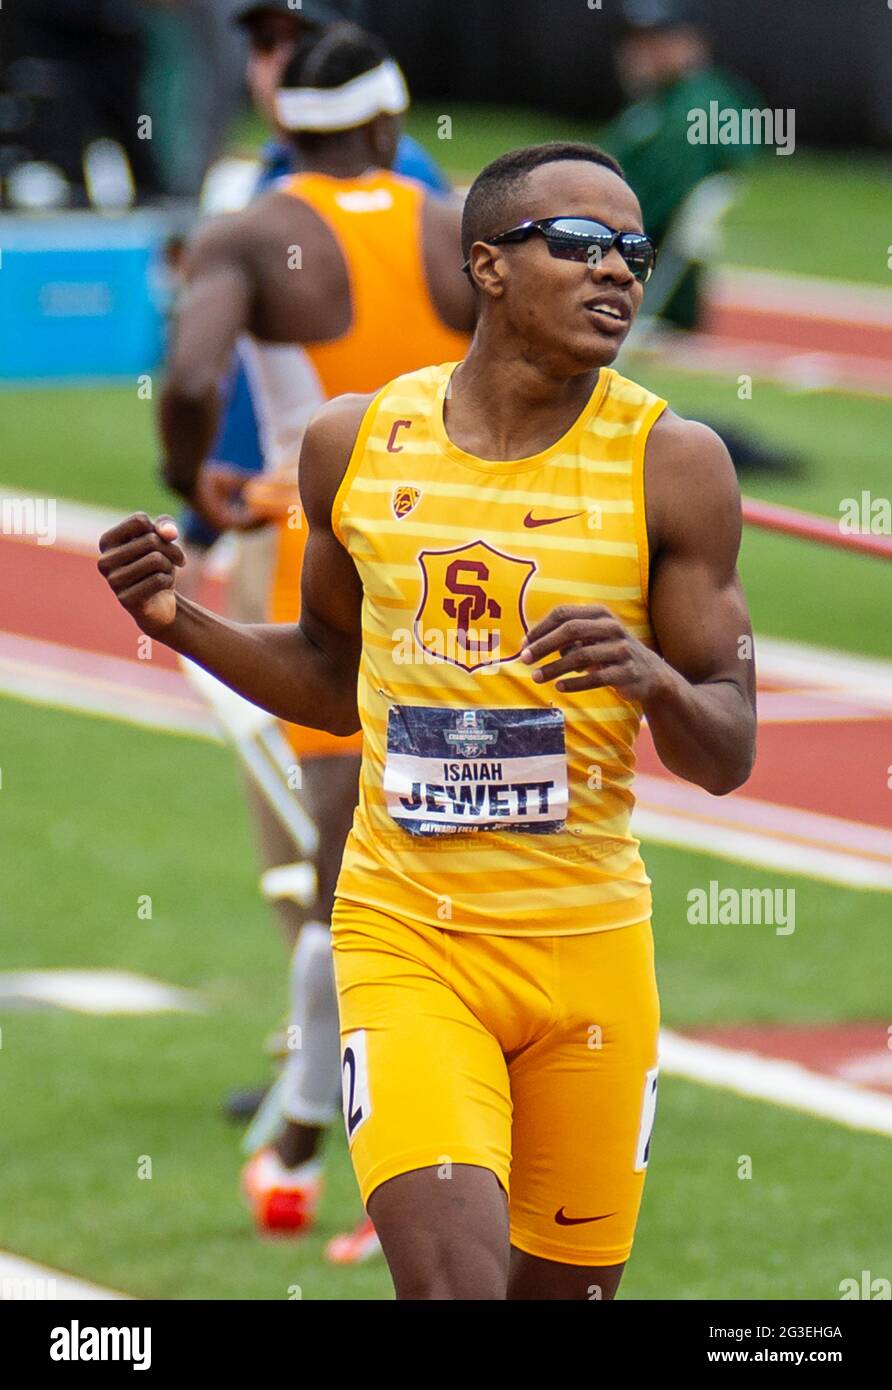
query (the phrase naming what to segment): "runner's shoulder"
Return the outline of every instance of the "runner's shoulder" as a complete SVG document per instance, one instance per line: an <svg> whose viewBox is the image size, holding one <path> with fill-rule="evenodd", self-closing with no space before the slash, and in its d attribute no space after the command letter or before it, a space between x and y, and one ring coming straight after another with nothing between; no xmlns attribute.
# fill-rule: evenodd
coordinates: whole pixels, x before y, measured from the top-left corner
<svg viewBox="0 0 892 1390"><path fill-rule="evenodd" d="M740 531L740 490L733 462L724 441L714 429L699 421L687 419L667 408L654 424L647 441L645 456L645 492L649 531L653 528L664 542L694 532L705 533L711 529Z"/></svg>
<svg viewBox="0 0 892 1390"><path fill-rule="evenodd" d="M307 433L313 432L315 438L329 440L335 447L349 438L351 449L366 411L374 400L376 393L345 393L329 399L315 411L308 426Z"/></svg>
<svg viewBox="0 0 892 1390"><path fill-rule="evenodd" d="M261 192L243 209L237 213L228 215L236 226L233 235L250 247L262 249L273 246L278 250L283 243L301 245L301 238L310 237L324 225L315 210L303 199L288 192L284 181L278 181Z"/></svg>
<svg viewBox="0 0 892 1390"><path fill-rule="evenodd" d="M185 256L184 273L187 280L192 278L198 273L202 273L228 263L239 262L243 234L241 226L242 213L228 213L218 215L200 223L190 236Z"/></svg>
<svg viewBox="0 0 892 1390"><path fill-rule="evenodd" d="M374 398L374 394L347 393L330 399L314 413L305 431L299 467L301 498L310 522L328 523L335 497L346 472L363 420Z"/></svg>
<svg viewBox="0 0 892 1390"><path fill-rule="evenodd" d="M648 437L646 455L648 467L673 474L676 482L692 488L703 483L709 487L721 490L729 485L736 491L737 481L733 463L725 443L717 431L705 423L683 417L667 407L654 424Z"/></svg>

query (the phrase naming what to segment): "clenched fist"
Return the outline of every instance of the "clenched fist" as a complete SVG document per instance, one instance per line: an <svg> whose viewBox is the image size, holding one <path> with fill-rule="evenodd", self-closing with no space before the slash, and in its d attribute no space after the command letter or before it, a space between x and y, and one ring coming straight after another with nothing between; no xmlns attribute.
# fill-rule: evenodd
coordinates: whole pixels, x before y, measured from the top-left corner
<svg viewBox="0 0 892 1390"><path fill-rule="evenodd" d="M174 591L175 569L186 564L183 552L175 542L179 532L171 516L160 516L154 522L144 513L135 513L107 531L100 538L98 568L119 601L143 631L152 636L175 621L177 604Z"/></svg>

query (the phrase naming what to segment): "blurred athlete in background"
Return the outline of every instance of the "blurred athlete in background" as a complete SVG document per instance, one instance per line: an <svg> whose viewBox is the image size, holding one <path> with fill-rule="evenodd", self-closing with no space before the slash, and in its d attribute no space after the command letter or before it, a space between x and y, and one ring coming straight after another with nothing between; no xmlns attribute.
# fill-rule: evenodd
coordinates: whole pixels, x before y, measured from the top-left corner
<svg viewBox="0 0 892 1390"><path fill-rule="evenodd" d="M304 0L298 10L284 0L267 0L263 3L248 3L238 8L233 19L248 32L249 50L246 78L255 109L276 133L262 149L255 196L301 167L298 149L280 124L276 110L276 94L284 71L303 41L318 35L325 27L343 20L337 8L324 0ZM245 481L243 474L263 471L264 456L250 380L236 344L231 372L226 385L220 431L197 484L196 509L184 522L184 539L194 561L215 542L222 530L243 526L249 518L232 499L237 498ZM239 544L250 552L239 560L234 585L234 616L248 620L254 613L241 611L245 604L256 611L256 594L266 592L273 548L262 538L245 536ZM449 184L442 172L420 144L401 131L393 167L396 172L415 179L437 193L449 193ZM193 566L192 583L196 582L197 566Z"/></svg>
<svg viewBox="0 0 892 1390"><path fill-rule="evenodd" d="M246 476L262 472L266 464L266 442L260 429L248 365L237 341L224 387L220 429L196 483L195 507L188 510L183 521L184 547L190 559L185 589L197 597L208 552L225 529L247 527L233 532L233 558L227 590L227 613L239 621L262 621L265 617L275 561L275 538L271 527L257 524L255 514L240 505ZM304 0L298 9L286 0L267 0L239 5L232 18L247 34L249 49L246 76L254 107L275 134L263 147L253 197L301 167L298 148L279 121L276 109L276 92L286 68L302 43L318 37L325 28L346 18L355 19L364 7L353 0ZM293 845L251 780L244 779L245 793L263 867L281 864L293 857ZM449 192L448 181L421 145L401 131L393 169L442 195ZM232 1093L226 1100L226 1112L237 1122L251 1117L262 1100L267 1087L254 1087ZM303 918L299 907L287 898L281 898L273 905L289 952L294 947Z"/></svg>
<svg viewBox="0 0 892 1390"><path fill-rule="evenodd" d="M408 369L464 356L474 316L473 294L460 269L460 205L454 200L431 196L416 182L391 171L399 145L401 115L410 100L401 73L380 41L351 24L328 27L301 44L286 68L275 98L278 126L289 131L301 172L277 183L241 213L211 222L188 254L185 288L160 410L167 479L185 498L211 498L224 524L248 525L253 517L278 513L270 620L296 622L300 603L300 569L306 530L295 507L297 462L307 420L326 399L347 392L369 392ZM321 1189L320 1141L336 1111L340 1085L337 1012L332 975L329 927L334 887L357 796L361 740L291 727L286 731L302 772L301 800L320 829L316 900L307 916L290 903L297 939L293 954L291 1019L302 1045L287 1058L286 1126L273 1146L257 1153L246 1169L245 1186L261 1228L303 1230L311 1223ZM228 487L200 490L220 423L219 381L237 341L247 370L268 474L243 496ZM271 842L263 846L268 865L294 859L294 847Z"/></svg>

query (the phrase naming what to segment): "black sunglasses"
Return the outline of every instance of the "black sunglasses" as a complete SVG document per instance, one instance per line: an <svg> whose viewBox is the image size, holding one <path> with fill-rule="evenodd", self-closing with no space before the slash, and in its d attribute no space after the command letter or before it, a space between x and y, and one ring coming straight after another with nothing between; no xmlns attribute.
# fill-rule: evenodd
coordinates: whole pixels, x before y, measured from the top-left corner
<svg viewBox="0 0 892 1390"><path fill-rule="evenodd" d="M564 216L528 221L508 230L481 239L492 245L523 242L536 232L543 234L550 254L555 258L584 262L595 265L615 246L636 280L644 284L650 277L656 262L656 248L651 238L644 234L630 231L617 231L594 219ZM468 259L462 268L467 274L471 266Z"/></svg>

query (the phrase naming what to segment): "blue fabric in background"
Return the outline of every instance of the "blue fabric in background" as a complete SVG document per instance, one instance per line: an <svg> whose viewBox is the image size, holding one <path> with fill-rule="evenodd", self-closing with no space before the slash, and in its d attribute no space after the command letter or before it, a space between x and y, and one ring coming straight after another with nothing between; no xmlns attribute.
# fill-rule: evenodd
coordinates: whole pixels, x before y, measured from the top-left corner
<svg viewBox="0 0 892 1390"><path fill-rule="evenodd" d="M400 141L394 166L394 172L417 181L435 192L444 193L451 191L451 186L435 161L425 148L411 137L404 134Z"/></svg>

